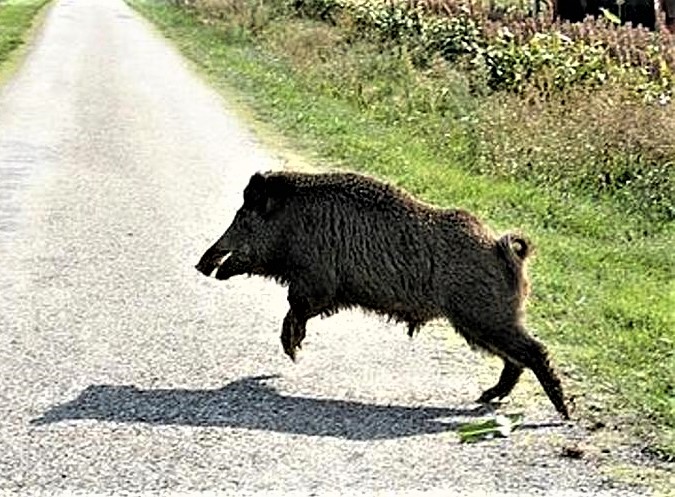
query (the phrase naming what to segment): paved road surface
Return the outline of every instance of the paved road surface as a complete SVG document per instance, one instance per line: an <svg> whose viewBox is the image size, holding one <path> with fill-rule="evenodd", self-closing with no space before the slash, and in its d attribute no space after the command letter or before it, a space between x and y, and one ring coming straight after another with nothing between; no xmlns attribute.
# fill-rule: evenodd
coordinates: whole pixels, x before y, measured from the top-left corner
<svg viewBox="0 0 675 497"><path fill-rule="evenodd" d="M410 342L404 329L355 312L310 322L305 348L296 366L283 355L278 338L286 304L284 290L267 281L241 278L224 283L202 277L192 268L201 254L231 220L250 173L281 165L234 116L228 106L196 77L170 46L120 0L59 0L51 9L43 29L20 72L0 92L0 491L33 494L50 491L122 492L207 490L297 492L451 490L457 493L494 492L547 495L558 492L633 494L598 472L593 458L578 460L559 457L561 444L574 442L580 430L563 426L528 372L511 401L524 404L529 426L508 440L470 446L459 445L454 427L472 415L478 393L497 379L500 364L473 354L459 339L443 340L441 328L429 328Z"/></svg>

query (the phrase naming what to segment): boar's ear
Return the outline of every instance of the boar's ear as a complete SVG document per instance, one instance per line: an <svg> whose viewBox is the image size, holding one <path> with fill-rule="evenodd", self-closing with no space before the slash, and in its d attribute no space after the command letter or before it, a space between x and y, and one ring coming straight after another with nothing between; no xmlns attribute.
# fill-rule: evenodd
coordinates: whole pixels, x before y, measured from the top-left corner
<svg viewBox="0 0 675 497"><path fill-rule="evenodd" d="M286 183L284 177L268 176L265 179L264 196L260 211L263 216L268 216L277 211L283 207L286 194Z"/></svg>
<svg viewBox="0 0 675 497"><path fill-rule="evenodd" d="M265 177L257 171L250 179L248 184L244 190L243 194L245 206L251 209L257 209L261 201L265 196Z"/></svg>
<svg viewBox="0 0 675 497"><path fill-rule="evenodd" d="M270 214L282 205L282 198L278 183L275 179L267 177L259 173L255 173L251 178L244 194L245 203L260 214L265 216Z"/></svg>

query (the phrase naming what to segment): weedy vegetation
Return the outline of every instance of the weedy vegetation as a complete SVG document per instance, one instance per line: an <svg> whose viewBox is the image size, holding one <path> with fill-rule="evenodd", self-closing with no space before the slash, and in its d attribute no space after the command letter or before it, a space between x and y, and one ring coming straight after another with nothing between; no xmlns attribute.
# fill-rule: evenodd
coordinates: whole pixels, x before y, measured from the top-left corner
<svg viewBox="0 0 675 497"><path fill-rule="evenodd" d="M505 8L500 15L458 0L400 1L330 0L126 0L161 28L219 87L238 89L261 118L273 123L298 145L331 164L378 175L439 206L461 206L476 213L497 229L520 228L536 243L536 253L531 267L532 293L528 306L529 325L547 342L557 358L581 418L627 430L648 450L668 459L675 456L675 193L674 181L675 129L673 40L665 33L614 25L610 18L565 25Z"/></svg>
<svg viewBox="0 0 675 497"><path fill-rule="evenodd" d="M50 0L0 0L0 65L4 62L8 60L10 55L20 46L25 42L25 37L27 32L32 25L34 18L38 13Z"/></svg>

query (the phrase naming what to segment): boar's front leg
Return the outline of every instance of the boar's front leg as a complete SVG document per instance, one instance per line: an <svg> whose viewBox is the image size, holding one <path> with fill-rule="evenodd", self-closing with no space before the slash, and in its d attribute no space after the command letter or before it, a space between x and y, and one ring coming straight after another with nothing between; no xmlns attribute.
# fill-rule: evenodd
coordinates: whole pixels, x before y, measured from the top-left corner
<svg viewBox="0 0 675 497"><path fill-rule="evenodd" d="M281 338L281 342L285 353L294 361L296 360L296 350L300 348L303 340L306 334L306 324L309 319L321 313L321 310L308 311L307 308L300 307L300 308L292 306L286 315L283 322Z"/></svg>
<svg viewBox="0 0 675 497"><path fill-rule="evenodd" d="M288 298L290 309L284 318L281 337L282 345L285 353L294 361L296 360L296 351L300 346L306 334L306 324L308 320L330 309L333 293L326 285L320 286L315 281L312 285L290 284Z"/></svg>
<svg viewBox="0 0 675 497"><path fill-rule="evenodd" d="M281 339L284 352L295 362L296 358L296 349L300 346L298 338L302 332L299 329L306 327L306 321L303 322L296 314L292 307L287 313L283 321Z"/></svg>

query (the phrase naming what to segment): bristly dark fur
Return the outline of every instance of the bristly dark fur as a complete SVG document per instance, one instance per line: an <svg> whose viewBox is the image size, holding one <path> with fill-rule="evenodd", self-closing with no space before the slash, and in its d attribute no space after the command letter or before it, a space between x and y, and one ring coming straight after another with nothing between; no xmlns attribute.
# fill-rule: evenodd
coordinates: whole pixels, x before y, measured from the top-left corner
<svg viewBox="0 0 675 497"><path fill-rule="evenodd" d="M505 365L498 383L483 393L479 400L486 402L509 395L525 367L532 370L556 408L564 417L568 417L560 380L549 360L545 346L527 331L524 324L524 306L529 290L526 263L532 251L532 243L523 235L514 231L498 237L471 213L460 209L440 209L419 201L401 189L369 177L353 173L310 174L293 172L270 172L254 174L244 192L244 202L227 231L202 257L196 268L209 276L224 255L231 255L218 269L215 278L226 279L239 274L252 274L270 278L289 287L289 310L283 322L282 341L285 352L293 359L304 338L307 320L318 315L329 316L343 309L355 307L387 316L395 321L407 323L410 337L431 319L447 318L468 343L502 357Z"/></svg>

